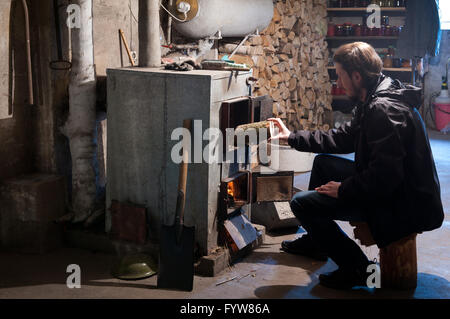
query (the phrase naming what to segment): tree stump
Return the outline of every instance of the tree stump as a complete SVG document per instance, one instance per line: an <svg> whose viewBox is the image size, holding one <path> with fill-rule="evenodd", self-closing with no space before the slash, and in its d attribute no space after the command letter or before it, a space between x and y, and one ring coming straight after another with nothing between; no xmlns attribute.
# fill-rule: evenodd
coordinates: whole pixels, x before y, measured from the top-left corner
<svg viewBox="0 0 450 319"><path fill-rule="evenodd" d="M417 234L412 234L379 250L380 252L381 284L382 288L403 289L414 289L417 285L417 259L416 238ZM350 225L355 226L354 233L355 238L360 240L361 244L365 246L370 246L375 244L367 223L355 222L351 222Z"/></svg>
<svg viewBox="0 0 450 319"><path fill-rule="evenodd" d="M381 284L383 288L406 289L414 289L417 285L417 259L416 238L417 234L413 234L391 244L380 250L381 280Z"/></svg>

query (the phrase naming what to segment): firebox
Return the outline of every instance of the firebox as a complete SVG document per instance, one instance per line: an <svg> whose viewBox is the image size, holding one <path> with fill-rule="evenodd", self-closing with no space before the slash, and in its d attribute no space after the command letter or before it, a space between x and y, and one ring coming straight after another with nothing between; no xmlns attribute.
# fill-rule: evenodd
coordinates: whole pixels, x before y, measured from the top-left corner
<svg viewBox="0 0 450 319"><path fill-rule="evenodd" d="M185 214L185 225L195 226L196 232L195 238L199 256L208 255L220 245L220 232L239 215L251 219L251 203L257 202L290 200L292 194L293 172L283 172L265 173L260 166L251 159L257 146L245 145L245 162L208 162L203 159L204 151L211 141L207 139L206 130L210 128L223 132L228 128L235 128L239 125L262 121L272 116L272 102L269 97L249 97L248 79L252 76L251 72L244 72L200 70L184 72L171 71L154 68L125 68L121 69L108 69L107 74L108 91L107 208L113 201L134 203L147 208L148 240L158 242L160 224L173 225L176 206L178 175L178 164L173 161L173 150L180 141L175 133L186 118L195 119L192 134L191 161L188 168ZM106 231L111 230L111 215L107 212ZM233 149L234 154L240 149Z"/></svg>

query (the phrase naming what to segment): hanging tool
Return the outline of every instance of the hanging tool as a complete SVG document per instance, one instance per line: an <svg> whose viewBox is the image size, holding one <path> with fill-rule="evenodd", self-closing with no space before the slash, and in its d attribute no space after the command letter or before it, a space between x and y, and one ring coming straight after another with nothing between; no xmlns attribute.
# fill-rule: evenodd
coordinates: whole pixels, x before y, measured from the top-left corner
<svg viewBox="0 0 450 319"><path fill-rule="evenodd" d="M69 61L63 59L62 45L61 40L61 30L59 13L59 9L58 0L53 0L54 16L55 23L56 39L58 59L50 62L50 68L54 70L67 70L71 69L72 65L73 64Z"/></svg>
<svg viewBox="0 0 450 319"><path fill-rule="evenodd" d="M122 29L119 29L119 32L121 36L122 40L124 44L130 61L133 67L134 65L135 67L135 63L130 50L123 31Z"/></svg>

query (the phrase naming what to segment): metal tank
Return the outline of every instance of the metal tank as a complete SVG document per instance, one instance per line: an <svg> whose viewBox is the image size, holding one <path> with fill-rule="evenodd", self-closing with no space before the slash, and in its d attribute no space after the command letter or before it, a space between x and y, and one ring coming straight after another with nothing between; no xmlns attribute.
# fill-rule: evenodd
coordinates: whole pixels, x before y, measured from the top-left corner
<svg viewBox="0 0 450 319"><path fill-rule="evenodd" d="M172 13L176 14L177 18L187 22L182 22L175 20L175 27L178 32L187 37L197 39L213 36L220 30L222 37L241 37L253 33L257 30L262 31L269 25L273 17L273 0L175 0L170 10Z"/></svg>

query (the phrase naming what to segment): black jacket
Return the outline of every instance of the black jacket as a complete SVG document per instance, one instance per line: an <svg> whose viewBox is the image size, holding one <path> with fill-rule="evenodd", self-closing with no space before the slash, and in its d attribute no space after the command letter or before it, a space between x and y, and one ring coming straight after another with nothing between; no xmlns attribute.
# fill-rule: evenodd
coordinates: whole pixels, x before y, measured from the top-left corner
<svg viewBox="0 0 450 319"><path fill-rule="evenodd" d="M381 248L412 233L420 233L438 228L442 225L444 216L440 193L440 186L433 157L424 123L416 107L420 107L421 97L420 89L402 84L382 75L375 86L368 94L366 102L358 104L353 111L353 120L340 128L327 131L297 131L291 134L288 141L290 146L300 151L319 153L347 154L355 152L355 162L356 174L342 182L338 194L338 200L361 207L372 234L377 244Z"/></svg>

